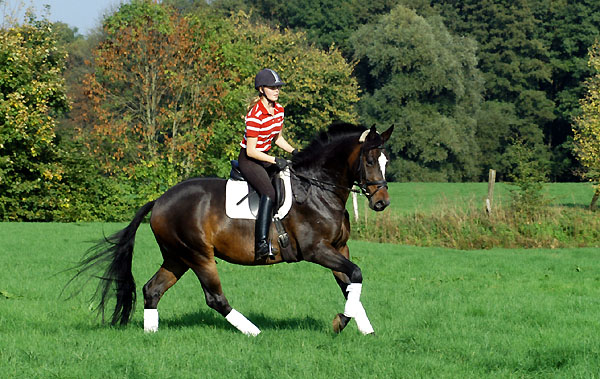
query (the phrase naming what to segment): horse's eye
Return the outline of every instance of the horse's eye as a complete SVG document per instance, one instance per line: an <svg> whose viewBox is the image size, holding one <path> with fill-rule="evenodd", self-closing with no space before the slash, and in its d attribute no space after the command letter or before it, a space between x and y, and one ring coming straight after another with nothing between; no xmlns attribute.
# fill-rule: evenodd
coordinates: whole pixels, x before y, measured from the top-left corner
<svg viewBox="0 0 600 379"><path fill-rule="evenodd" d="M369 155L366 160L367 166L371 166L370 167L374 165L375 164L375 160L371 157Z"/></svg>

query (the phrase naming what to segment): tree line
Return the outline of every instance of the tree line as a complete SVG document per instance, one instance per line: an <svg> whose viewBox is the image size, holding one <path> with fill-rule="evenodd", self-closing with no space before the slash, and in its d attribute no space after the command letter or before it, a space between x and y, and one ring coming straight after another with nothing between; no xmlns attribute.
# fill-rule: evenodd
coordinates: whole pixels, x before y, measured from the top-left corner
<svg viewBox="0 0 600 379"><path fill-rule="evenodd" d="M288 84L280 97L286 109L286 137L300 146L333 121L358 122L383 129L392 124L399 130L387 146L392 158L388 171L391 181L478 181L486 178L488 169L495 168L501 180L513 180L524 164L536 166L547 180L579 180L585 173L593 180L598 167L586 143L598 130L593 121L593 82L597 58L588 54L600 34L600 5L593 1L493 0L460 2L381 0L366 3L355 0L300 0L291 2L232 0L197 1L185 0L132 0L104 17L101 28L84 37L68 26L29 14L23 23L1 29L0 76L0 218L4 220L120 220L138 203L155 197L182 179L194 176L226 176L244 130L243 117L247 103L254 94L253 77L261 67L275 68Z"/></svg>

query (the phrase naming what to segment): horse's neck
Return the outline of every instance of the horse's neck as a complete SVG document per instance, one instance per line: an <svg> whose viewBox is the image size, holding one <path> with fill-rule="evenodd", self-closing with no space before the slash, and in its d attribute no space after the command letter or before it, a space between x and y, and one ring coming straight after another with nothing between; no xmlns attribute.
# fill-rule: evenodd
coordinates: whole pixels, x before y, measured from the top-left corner
<svg viewBox="0 0 600 379"><path fill-rule="evenodd" d="M301 173L304 178L317 179L310 185L316 188L309 192L313 195L318 194L320 198L325 198L327 204L340 203L333 208L344 208L348 198L352 185L353 179L349 177L350 168L339 165L325 165L317 169L312 169Z"/></svg>

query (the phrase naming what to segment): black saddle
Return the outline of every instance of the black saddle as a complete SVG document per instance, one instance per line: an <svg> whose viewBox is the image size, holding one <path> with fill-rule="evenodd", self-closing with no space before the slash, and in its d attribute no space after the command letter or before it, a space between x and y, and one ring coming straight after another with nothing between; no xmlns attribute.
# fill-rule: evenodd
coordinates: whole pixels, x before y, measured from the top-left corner
<svg viewBox="0 0 600 379"><path fill-rule="evenodd" d="M277 175L271 175L271 181L276 193L275 206L273 212L277 214L277 211L283 204L285 200L285 192L283 180ZM248 182L248 195L247 195L251 211L253 214L257 214L258 210L258 205L260 200L260 196L254 187L252 187ZM239 168L239 164L237 160L232 160L231 163L230 179L238 181L246 181L246 179ZM245 200L246 196L240 200L238 204Z"/></svg>

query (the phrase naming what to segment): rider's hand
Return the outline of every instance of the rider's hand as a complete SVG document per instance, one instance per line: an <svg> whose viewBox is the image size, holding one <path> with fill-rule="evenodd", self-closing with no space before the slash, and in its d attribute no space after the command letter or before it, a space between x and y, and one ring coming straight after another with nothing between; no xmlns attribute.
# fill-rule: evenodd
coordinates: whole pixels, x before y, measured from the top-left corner
<svg viewBox="0 0 600 379"><path fill-rule="evenodd" d="M288 161L282 158L278 157L275 158L275 163L280 170L286 169L284 168L288 166Z"/></svg>

